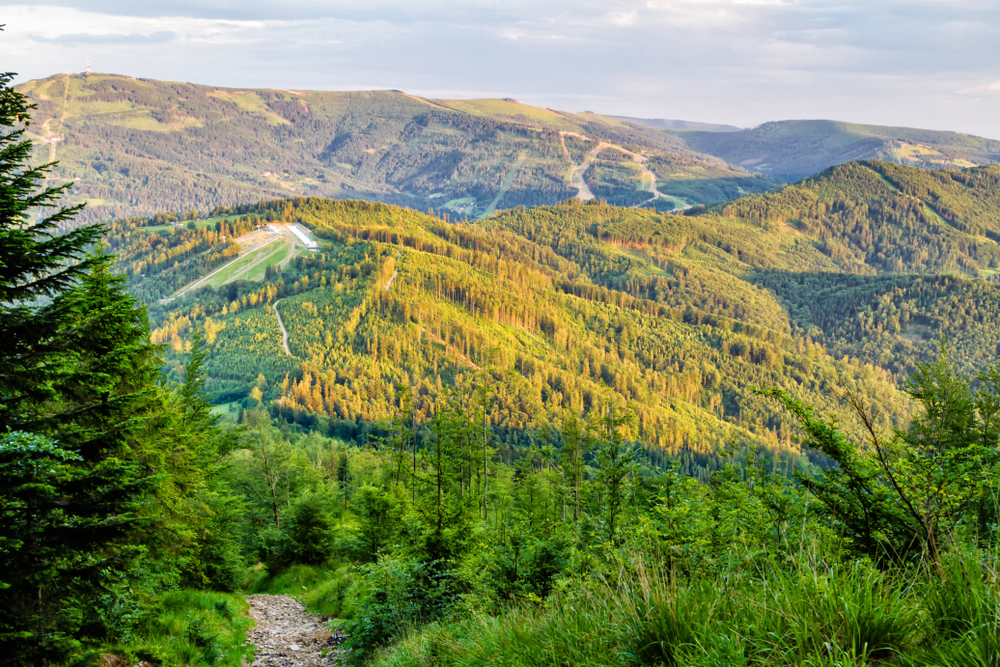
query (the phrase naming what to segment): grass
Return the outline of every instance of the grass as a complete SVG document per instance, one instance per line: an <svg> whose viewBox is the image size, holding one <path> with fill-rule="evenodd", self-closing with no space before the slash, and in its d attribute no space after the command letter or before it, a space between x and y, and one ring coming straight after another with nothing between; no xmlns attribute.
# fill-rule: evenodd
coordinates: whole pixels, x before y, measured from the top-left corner
<svg viewBox="0 0 1000 667"><path fill-rule="evenodd" d="M213 405L211 409L212 414L223 419L223 421L235 422L238 411L236 407L241 402L237 401L233 401L228 403Z"/></svg>
<svg viewBox="0 0 1000 667"><path fill-rule="evenodd" d="M262 257L248 272L244 278L254 281L260 281L264 279L267 267L274 265L281 264L287 260L293 252L293 244L290 242L279 242L274 244L274 248L269 247L266 256Z"/></svg>
<svg viewBox="0 0 1000 667"><path fill-rule="evenodd" d="M200 228L212 225L221 220L226 220L239 216L221 216L208 218L195 222L196 227ZM158 225L142 227L141 229L145 231L162 231L175 228L168 224L163 225ZM190 221L183 221L182 225L186 228Z"/></svg>
<svg viewBox="0 0 1000 667"><path fill-rule="evenodd" d="M483 215L488 216L493 213L497 205L506 193L513 181L522 165L526 159L525 153L521 152L507 173L495 198L486 208Z"/></svg>
<svg viewBox="0 0 1000 667"><path fill-rule="evenodd" d="M562 127L576 131L580 131L580 121L569 116L544 108L537 107L505 99L445 100L431 100L431 102L474 115L494 118L511 119L523 122L535 122L552 127Z"/></svg>
<svg viewBox="0 0 1000 667"><path fill-rule="evenodd" d="M277 238L274 242L263 245L232 261L223 267L191 284L185 286L178 291L175 296L196 288L206 286L219 287L239 279L259 281L263 279L267 267L285 261L293 251L291 247L291 242L286 239Z"/></svg>
<svg viewBox="0 0 1000 667"><path fill-rule="evenodd" d="M273 111L270 108L260 96L257 91L215 91L208 93L208 96L224 99L237 105L246 111L265 117L269 125L290 125L289 121Z"/></svg>
<svg viewBox="0 0 1000 667"><path fill-rule="evenodd" d="M134 662L140 660L155 664L178 665L213 665L239 667L253 658L253 650L245 644L247 630L254 624L247 614L249 606L241 595L184 589L165 594L158 602L153 613L140 627L135 640L113 650L115 654L124 653Z"/></svg>
<svg viewBox="0 0 1000 667"><path fill-rule="evenodd" d="M498 616L482 614L412 630L403 640L376 653L371 664L381 667L504 665L643 665L672 667L765 666L959 665L1000 666L1000 588L995 570L985 564L982 554L966 553L952 555L938 572L914 569L906 572L885 572L861 562L832 562L810 557L787 569L761 563L756 571L741 569L709 575L684 576L641 561L623 566L620 578L596 585L576 582L545 603L515 607Z"/></svg>
<svg viewBox="0 0 1000 667"><path fill-rule="evenodd" d="M252 571L245 586L246 594L258 594L289 595L300 598L309 610L315 613L327 616L338 616L342 614L346 592L352 582L349 572L349 567L345 565L333 565L317 567L306 565L294 565L270 575L261 565Z"/></svg>

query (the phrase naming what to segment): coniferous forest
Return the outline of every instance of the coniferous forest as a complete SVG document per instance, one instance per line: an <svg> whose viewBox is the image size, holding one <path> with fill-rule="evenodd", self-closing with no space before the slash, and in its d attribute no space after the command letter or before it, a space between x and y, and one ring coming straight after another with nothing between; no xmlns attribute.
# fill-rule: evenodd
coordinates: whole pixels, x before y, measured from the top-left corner
<svg viewBox="0 0 1000 667"><path fill-rule="evenodd" d="M0 580L0 663L16 665L241 665L255 661L245 594L295 594L340 638L322 657L335 665L997 665L1000 658L997 510L1000 491L1000 342L998 166L929 172L876 161L848 163L771 192L673 213L594 202L508 208L473 223L376 202L299 198L214 207L179 223L169 214L80 226L81 207L61 207L68 190L44 180L52 165L32 166L31 103L0 77ZM268 223L302 225L319 241L315 253L293 245L243 273L201 285L244 254L239 241ZM610 184L620 166L595 161L589 180Z"/></svg>

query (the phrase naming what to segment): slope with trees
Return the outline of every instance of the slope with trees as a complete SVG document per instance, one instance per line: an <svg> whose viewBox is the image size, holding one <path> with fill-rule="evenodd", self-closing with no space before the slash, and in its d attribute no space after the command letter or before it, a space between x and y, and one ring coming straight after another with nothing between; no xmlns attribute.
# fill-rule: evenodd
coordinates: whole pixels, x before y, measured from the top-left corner
<svg viewBox="0 0 1000 667"><path fill-rule="evenodd" d="M93 659L96 646L132 639L149 615L149 606L180 584L206 585L232 590L239 584L238 539L231 518L239 501L218 477L219 461L235 442L217 427L201 388L203 355L195 341L183 385L163 384L158 348L150 343L146 311L126 289L126 279L111 272L113 257L92 248L105 229L83 226L61 235L57 230L80 210L54 207L66 188L38 186L52 165L29 167L32 144L24 138L32 105L9 86L11 73L0 76L0 268L0 332L5 344L0 366L0 590L0 640L4 664L60 664ZM43 212L39 223L27 224L34 208Z"/></svg>
<svg viewBox="0 0 1000 667"><path fill-rule="evenodd" d="M944 200L955 218L940 243L971 267L969 277L895 274L875 257L828 254L818 238L775 219L801 202L878 190L870 178L818 181L780 195L682 216L593 204L510 210L480 224L458 224L386 204L302 198L215 212L230 226L282 218L308 225L325 245L274 273L150 306L148 314L125 288L160 290L155 277L189 261L192 271L228 246L221 227L160 233L139 219L56 235L73 210L54 210L40 224L26 226L29 207L54 203L62 191L37 187L46 170L26 167L29 146L17 126L30 109L23 97L0 84L1 284L4 341L0 449L1 641L11 664L241 664L252 656L242 640L244 604L218 590L293 591L346 628L351 662L385 665L514 663L677 665L897 664L991 664L998 653L996 541L1000 383L997 369L971 348L993 326L991 283L971 277L981 258L961 234L987 234L990 200L974 190L960 198L944 178L920 184L873 164L893 193ZM899 305L900 325L865 329L887 336L921 326L932 337L931 312L964 314L970 338L950 347L891 351L916 369L902 385L883 367L834 357L811 337L817 332L849 347L863 337L836 317L855 308L863 326ZM242 404L237 427L220 427L204 392L228 384ZM281 297L294 357L285 356L270 305ZM115 271L108 256L85 247L107 232L124 258ZM819 217L816 228L844 237L843 219ZM886 220L866 213L849 219L876 227Z"/></svg>
<svg viewBox="0 0 1000 667"><path fill-rule="evenodd" d="M180 215L288 196L316 196L376 200L422 209L447 209L454 217L478 217L502 194L496 206L551 204L575 196L566 175L595 141L606 141L652 155L664 155L678 164L665 178L701 179L703 165L724 178L743 179L744 186L755 193L773 187L774 183L686 149L681 141L643 125L592 114L572 114L533 107L510 100L427 100L396 91L342 93L272 90L242 90L156 81L104 74L55 76L23 84L18 88L39 105L32 134L39 160L60 159L52 176L75 181L70 200L90 203L77 219L89 221L144 216L171 211ZM717 189L691 190L692 204L719 201ZM622 191L636 191L639 183L625 182Z"/></svg>
<svg viewBox="0 0 1000 667"><path fill-rule="evenodd" d="M692 150L718 157L728 162L784 181L795 181L836 165L857 160L881 160L895 162L901 165L935 170L991 164L1000 161L1000 141L958 133L910 128L873 126L825 120L798 120L765 123L755 128L729 132L671 129L666 131L683 139Z"/></svg>

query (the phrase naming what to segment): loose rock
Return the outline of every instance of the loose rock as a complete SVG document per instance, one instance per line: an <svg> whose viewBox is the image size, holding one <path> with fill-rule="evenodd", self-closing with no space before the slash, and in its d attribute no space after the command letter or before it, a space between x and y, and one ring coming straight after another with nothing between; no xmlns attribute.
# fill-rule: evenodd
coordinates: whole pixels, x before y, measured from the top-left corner
<svg viewBox="0 0 1000 667"><path fill-rule="evenodd" d="M339 653L337 647L344 638L326 629L318 617L307 612L301 602L289 596L265 595L247 595L250 606L250 614L256 624L248 633L248 642L256 646L257 652L252 667L328 667L335 664Z"/></svg>

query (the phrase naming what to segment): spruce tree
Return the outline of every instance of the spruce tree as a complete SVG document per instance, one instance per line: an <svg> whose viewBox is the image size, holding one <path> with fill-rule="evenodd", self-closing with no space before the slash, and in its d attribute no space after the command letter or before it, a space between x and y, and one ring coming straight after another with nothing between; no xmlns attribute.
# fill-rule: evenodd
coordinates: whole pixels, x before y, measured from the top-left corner
<svg viewBox="0 0 1000 667"><path fill-rule="evenodd" d="M115 577L143 552L133 539L142 523L137 513L153 479L133 456L146 433L145 424L156 411L158 356L152 346L144 311L125 293L123 279L111 275L109 256L87 253L104 230L96 226L66 230L79 207L54 208L67 188L38 186L52 165L30 167L31 143L22 137L32 105L9 85L13 74L0 75L0 381L0 652L8 664L39 664L66 660L82 651L88 641L111 638L123 630L98 601L113 591Z"/></svg>
<svg viewBox="0 0 1000 667"><path fill-rule="evenodd" d="M99 227L82 227L60 234L60 227L68 224L81 207L52 208L66 192L69 185L37 188L54 165L30 166L32 143L24 137L33 105L20 93L9 86L14 74L4 72L0 77L0 338L4 351L0 361L0 428L28 426L39 416L39 405L54 395L53 384L65 371L62 363L68 344L60 337L71 314L47 300L64 292L91 268L96 260L87 258L87 248L103 233Z"/></svg>

